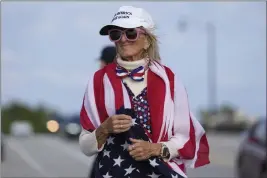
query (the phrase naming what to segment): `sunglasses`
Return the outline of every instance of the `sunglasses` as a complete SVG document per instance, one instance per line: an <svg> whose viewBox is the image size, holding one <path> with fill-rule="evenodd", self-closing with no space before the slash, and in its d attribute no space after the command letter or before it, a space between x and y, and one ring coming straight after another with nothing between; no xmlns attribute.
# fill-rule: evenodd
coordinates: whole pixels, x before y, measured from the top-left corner
<svg viewBox="0 0 267 178"><path fill-rule="evenodd" d="M121 40L123 34L125 34L126 39L129 41L136 41L139 37L140 34L145 34L145 31L139 28L133 28L129 29L125 29L123 30L117 29L112 29L108 31L109 37L112 42L117 42Z"/></svg>

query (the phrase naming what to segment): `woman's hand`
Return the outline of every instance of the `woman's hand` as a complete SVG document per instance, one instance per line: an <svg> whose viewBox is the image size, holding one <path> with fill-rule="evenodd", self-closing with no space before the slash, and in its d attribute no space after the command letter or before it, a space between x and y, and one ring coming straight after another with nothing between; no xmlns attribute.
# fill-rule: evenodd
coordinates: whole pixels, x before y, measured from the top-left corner
<svg viewBox="0 0 267 178"><path fill-rule="evenodd" d="M146 160L150 158L152 156L159 156L161 151L161 146L163 145L156 143L151 143L143 140L139 140L130 138L130 140L133 144L128 147L129 154L137 161Z"/></svg>
<svg viewBox="0 0 267 178"><path fill-rule="evenodd" d="M110 133L120 133L129 130L132 125L132 119L130 116L124 115L115 115L105 120L96 131L96 137L98 144L98 149L100 149L106 141Z"/></svg>
<svg viewBox="0 0 267 178"><path fill-rule="evenodd" d="M129 130L132 125L132 119L131 117L127 115L122 114L120 115L116 115L112 116L105 121L102 125L102 126L106 131L108 133L116 133L114 134L125 132Z"/></svg>

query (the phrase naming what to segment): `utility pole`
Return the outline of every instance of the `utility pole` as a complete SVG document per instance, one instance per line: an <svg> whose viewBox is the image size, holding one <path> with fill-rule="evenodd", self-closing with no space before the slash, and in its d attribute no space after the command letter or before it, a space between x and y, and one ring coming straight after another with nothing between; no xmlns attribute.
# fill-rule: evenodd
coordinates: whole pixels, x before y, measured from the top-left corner
<svg viewBox="0 0 267 178"><path fill-rule="evenodd" d="M207 99L209 110L213 112L217 112L218 108L217 107L217 70L216 41L216 28L214 24L210 22L206 22L205 24L206 34L207 42L206 40L207 46L207 95ZM181 20L183 21L178 21L178 27L180 32L184 32L187 30L188 24L186 20Z"/></svg>
<svg viewBox="0 0 267 178"><path fill-rule="evenodd" d="M216 27L211 23L207 22L206 24L207 40L207 75L208 93L208 97L209 109L214 112L218 111L217 110L217 69L216 42Z"/></svg>

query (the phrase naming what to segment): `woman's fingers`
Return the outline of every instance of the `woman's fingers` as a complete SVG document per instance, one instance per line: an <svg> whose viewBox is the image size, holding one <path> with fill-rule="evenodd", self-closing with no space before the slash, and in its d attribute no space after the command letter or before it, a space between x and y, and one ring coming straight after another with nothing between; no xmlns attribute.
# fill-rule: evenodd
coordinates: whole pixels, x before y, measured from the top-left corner
<svg viewBox="0 0 267 178"><path fill-rule="evenodd" d="M114 132L117 133L125 132L125 131L129 130L132 125L133 124L128 123L128 124L119 125L115 125L114 128Z"/></svg>
<svg viewBox="0 0 267 178"><path fill-rule="evenodd" d="M131 116L126 115L122 114L120 115L115 115L109 118L108 124L109 130L111 130L112 133L119 133L124 132L130 129L130 128L132 124L132 120Z"/></svg>

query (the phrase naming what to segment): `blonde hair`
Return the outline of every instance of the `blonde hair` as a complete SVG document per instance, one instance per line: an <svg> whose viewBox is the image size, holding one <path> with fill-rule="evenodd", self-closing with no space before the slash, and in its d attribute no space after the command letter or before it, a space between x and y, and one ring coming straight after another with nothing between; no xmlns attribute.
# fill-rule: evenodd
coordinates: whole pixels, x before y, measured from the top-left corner
<svg viewBox="0 0 267 178"><path fill-rule="evenodd" d="M148 56L150 60L155 60L160 61L161 59L159 51L158 38L156 35L147 30L146 31L147 35L147 39L149 43L149 46L147 50L146 48L146 52L145 50L147 56Z"/></svg>

